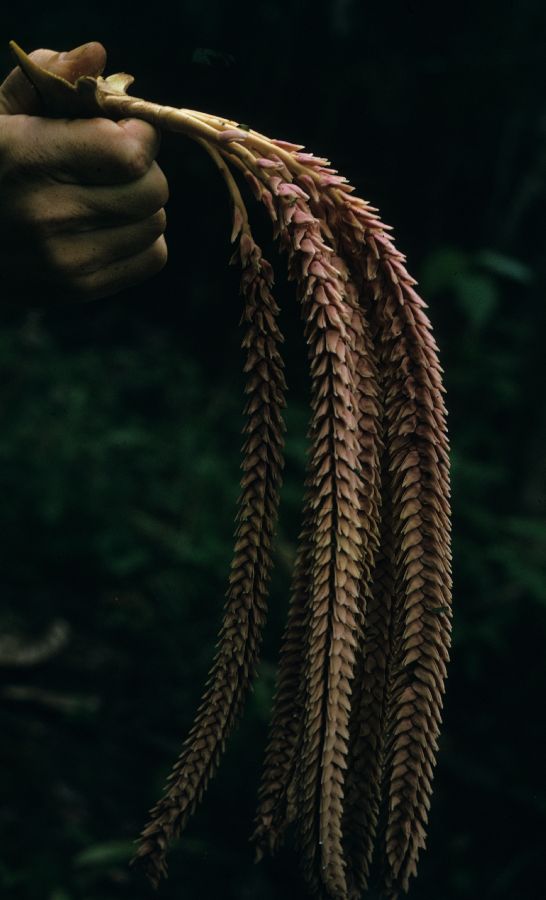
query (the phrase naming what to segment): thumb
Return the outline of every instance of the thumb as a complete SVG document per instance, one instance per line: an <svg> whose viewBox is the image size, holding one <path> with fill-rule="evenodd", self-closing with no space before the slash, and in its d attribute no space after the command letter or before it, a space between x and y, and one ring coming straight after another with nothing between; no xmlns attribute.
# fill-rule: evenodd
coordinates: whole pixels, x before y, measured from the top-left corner
<svg viewBox="0 0 546 900"><path fill-rule="evenodd" d="M30 58L40 66L72 82L82 75L96 77L102 73L106 62L106 52L101 43L91 42L82 45L68 52L58 52L46 49L36 50L29 54ZM0 86L0 114L23 114L40 115L41 105L39 94L18 65L10 73Z"/></svg>

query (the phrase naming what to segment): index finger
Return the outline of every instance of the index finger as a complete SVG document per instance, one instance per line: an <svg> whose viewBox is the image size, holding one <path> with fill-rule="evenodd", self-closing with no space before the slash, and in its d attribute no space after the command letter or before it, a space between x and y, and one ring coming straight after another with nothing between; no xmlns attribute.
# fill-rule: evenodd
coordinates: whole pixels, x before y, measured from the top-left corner
<svg viewBox="0 0 546 900"><path fill-rule="evenodd" d="M116 121L102 118L84 119L50 119L32 116L12 116L8 122L13 128L16 119L22 120L23 131L18 142L20 163L26 171L48 175L54 180L64 183L74 183L88 185L111 185L129 182L143 176L149 169L158 154L160 143L160 132L149 123L136 119L127 119Z"/></svg>

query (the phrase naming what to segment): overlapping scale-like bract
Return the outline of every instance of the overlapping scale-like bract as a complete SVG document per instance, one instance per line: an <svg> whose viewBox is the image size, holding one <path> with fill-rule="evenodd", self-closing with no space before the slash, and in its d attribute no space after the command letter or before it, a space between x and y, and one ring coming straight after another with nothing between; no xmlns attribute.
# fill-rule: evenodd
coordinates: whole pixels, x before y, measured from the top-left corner
<svg viewBox="0 0 546 900"><path fill-rule="evenodd" d="M451 606L451 577L449 539L449 462L441 377L435 344L423 308L390 244L384 241L389 259L377 307L378 340L382 343L387 386L385 403L389 470L393 515L395 597L393 607L392 644L390 649L387 715L385 724L386 750L384 790L387 812L383 851L387 882L393 893L407 889L410 875L415 875L418 856L425 843L433 769L435 764L450 640Z"/></svg>
<svg viewBox="0 0 546 900"><path fill-rule="evenodd" d="M300 532L298 553L294 566L294 573L286 627L283 636L280 654L276 691L274 699L262 780L259 788L255 830L252 837L256 844L257 861L267 852L274 853L282 842L286 829L296 818L295 778L298 755L302 747L304 705L303 682L304 673L303 667L308 614L310 566L310 553L309 549L311 529L308 521Z"/></svg>

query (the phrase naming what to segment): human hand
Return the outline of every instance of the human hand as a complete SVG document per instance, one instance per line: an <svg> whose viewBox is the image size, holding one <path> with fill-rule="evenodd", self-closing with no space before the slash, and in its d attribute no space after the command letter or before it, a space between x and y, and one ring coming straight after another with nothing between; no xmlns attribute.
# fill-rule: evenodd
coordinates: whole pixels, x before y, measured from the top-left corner
<svg viewBox="0 0 546 900"><path fill-rule="evenodd" d="M168 199L168 182L155 160L160 145L159 133L149 124L132 118L116 122L106 119L52 119L40 117L39 95L18 67L11 72L0 87L0 251L1 291L8 302L39 305L54 301L88 300L106 297L142 281L162 270L168 257L165 239L166 217L164 207ZM72 81L84 74L96 76L104 69L106 54L101 44L93 42L64 54L48 50L37 50L30 55L38 64Z"/></svg>

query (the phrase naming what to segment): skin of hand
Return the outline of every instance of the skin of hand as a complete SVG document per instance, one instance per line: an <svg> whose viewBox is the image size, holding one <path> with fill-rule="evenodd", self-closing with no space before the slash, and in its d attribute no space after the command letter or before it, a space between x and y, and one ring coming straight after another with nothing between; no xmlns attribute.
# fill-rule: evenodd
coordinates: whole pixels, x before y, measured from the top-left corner
<svg viewBox="0 0 546 900"><path fill-rule="evenodd" d="M0 87L0 270L3 278L0 293L8 303L38 306L54 302L81 301L104 298L141 282L160 271L167 261L165 205L169 196L167 180L155 160L161 143L159 133L149 124L132 118L115 122L104 118L82 119L53 119L41 117L39 96L18 66L10 73ZM66 53L38 49L29 55L39 64L71 81L82 75L98 76L103 71L107 55L101 44L93 42Z"/></svg>

